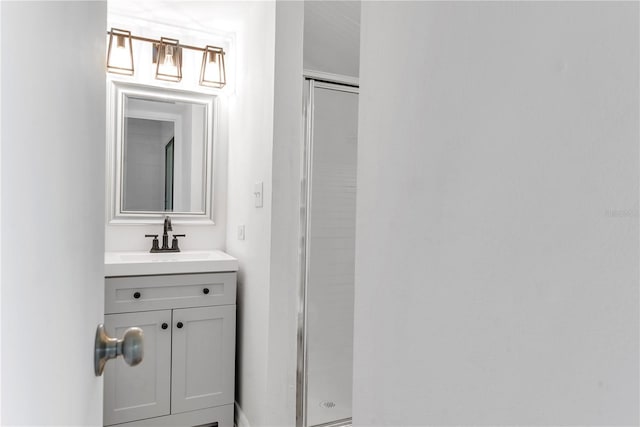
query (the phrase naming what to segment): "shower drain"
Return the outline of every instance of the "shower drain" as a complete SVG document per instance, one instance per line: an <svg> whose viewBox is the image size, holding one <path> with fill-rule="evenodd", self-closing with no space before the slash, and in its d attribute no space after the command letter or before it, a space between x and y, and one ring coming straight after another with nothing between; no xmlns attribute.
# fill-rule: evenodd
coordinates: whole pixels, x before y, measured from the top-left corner
<svg viewBox="0 0 640 427"><path fill-rule="evenodd" d="M334 402L330 401L324 401L320 402L320 407L326 408L327 409L331 409L335 407L336 405Z"/></svg>

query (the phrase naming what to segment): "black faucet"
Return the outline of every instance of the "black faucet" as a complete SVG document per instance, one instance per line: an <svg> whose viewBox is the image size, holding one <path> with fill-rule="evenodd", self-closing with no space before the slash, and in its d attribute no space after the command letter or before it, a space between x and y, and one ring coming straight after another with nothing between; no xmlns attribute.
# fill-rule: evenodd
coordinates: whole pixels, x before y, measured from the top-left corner
<svg viewBox="0 0 640 427"><path fill-rule="evenodd" d="M153 237L151 253L166 252L180 252L178 245L178 237L185 237L185 234L174 234L173 237L171 246L169 246L168 238L168 231L173 231L170 217L166 216L164 219L163 233L162 240L162 247L159 249L158 234L146 234L145 237Z"/></svg>
<svg viewBox="0 0 640 427"><path fill-rule="evenodd" d="M161 250L166 250L170 249L168 243L168 231L173 231L172 229L171 220L169 216L167 214L164 219L164 223L162 241L162 246Z"/></svg>

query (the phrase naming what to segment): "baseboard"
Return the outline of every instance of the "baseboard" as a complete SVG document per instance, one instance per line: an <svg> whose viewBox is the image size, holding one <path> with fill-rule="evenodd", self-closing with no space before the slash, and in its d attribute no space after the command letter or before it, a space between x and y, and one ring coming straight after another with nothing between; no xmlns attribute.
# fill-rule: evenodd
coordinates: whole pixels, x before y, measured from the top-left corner
<svg viewBox="0 0 640 427"><path fill-rule="evenodd" d="M242 410L240 406L236 401L235 403L235 426L238 427L250 427L248 420Z"/></svg>

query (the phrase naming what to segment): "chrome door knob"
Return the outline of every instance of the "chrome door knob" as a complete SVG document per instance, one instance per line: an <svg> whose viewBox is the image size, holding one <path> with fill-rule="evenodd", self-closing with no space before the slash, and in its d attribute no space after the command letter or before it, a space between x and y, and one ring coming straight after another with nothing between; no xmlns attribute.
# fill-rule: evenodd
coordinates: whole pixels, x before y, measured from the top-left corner
<svg viewBox="0 0 640 427"><path fill-rule="evenodd" d="M137 366L143 359L144 352L143 333L142 329L135 327L128 328L125 332L123 338L120 340L108 336L105 331L104 324L99 324L96 333L94 359L94 368L96 376L101 376L107 361L118 357L123 356L125 362L131 366Z"/></svg>

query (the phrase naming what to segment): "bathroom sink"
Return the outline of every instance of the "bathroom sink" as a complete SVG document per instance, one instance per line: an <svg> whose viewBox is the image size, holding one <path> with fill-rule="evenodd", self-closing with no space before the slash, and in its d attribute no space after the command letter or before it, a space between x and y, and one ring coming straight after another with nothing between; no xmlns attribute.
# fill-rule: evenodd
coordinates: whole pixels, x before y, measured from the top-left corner
<svg viewBox="0 0 640 427"><path fill-rule="evenodd" d="M238 271L238 260L221 251L215 250L213 251L188 251L164 253L152 253L139 251L133 252L105 252L105 277L140 275L172 274L189 273Z"/></svg>
<svg viewBox="0 0 640 427"><path fill-rule="evenodd" d="M124 252L118 254L120 260L124 262L131 262L135 263L146 262L177 262L195 260L210 260L215 258L215 253L207 251L195 251L191 252L180 252L158 253L146 253L148 252L140 253L128 253Z"/></svg>

